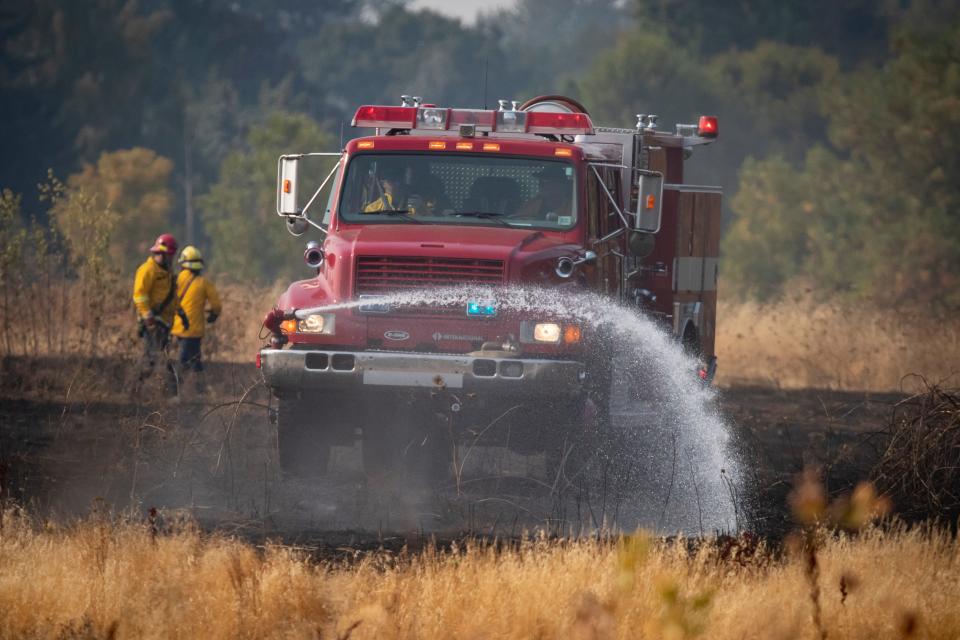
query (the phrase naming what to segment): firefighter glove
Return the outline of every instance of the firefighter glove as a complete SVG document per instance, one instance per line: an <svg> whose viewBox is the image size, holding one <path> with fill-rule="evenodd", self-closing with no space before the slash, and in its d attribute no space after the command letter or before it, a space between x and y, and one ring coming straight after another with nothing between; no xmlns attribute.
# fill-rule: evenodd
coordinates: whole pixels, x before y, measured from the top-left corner
<svg viewBox="0 0 960 640"><path fill-rule="evenodd" d="M213 323L217 320L218 316L218 314L212 311L209 311L206 319L208 323Z"/></svg>
<svg viewBox="0 0 960 640"><path fill-rule="evenodd" d="M178 309L177 314L180 318L183 324L184 330L189 330L190 326L190 323L187 315L183 309Z"/></svg>
<svg viewBox="0 0 960 640"><path fill-rule="evenodd" d="M152 314L144 317L142 322L144 327L148 330L153 330L156 325L156 321Z"/></svg>

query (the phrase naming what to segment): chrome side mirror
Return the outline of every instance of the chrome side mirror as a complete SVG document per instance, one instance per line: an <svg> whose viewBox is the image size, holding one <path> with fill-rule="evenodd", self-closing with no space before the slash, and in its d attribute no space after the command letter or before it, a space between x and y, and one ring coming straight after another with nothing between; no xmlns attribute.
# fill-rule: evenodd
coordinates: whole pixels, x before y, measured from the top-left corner
<svg viewBox="0 0 960 640"><path fill-rule="evenodd" d="M659 232L661 224L663 185L663 173L648 171L638 171L637 184L637 197L636 230L651 233Z"/></svg>
<svg viewBox="0 0 960 640"><path fill-rule="evenodd" d="M306 232L309 227L309 222L303 217L290 216L286 218L286 227L289 233L295 237L300 237Z"/></svg>

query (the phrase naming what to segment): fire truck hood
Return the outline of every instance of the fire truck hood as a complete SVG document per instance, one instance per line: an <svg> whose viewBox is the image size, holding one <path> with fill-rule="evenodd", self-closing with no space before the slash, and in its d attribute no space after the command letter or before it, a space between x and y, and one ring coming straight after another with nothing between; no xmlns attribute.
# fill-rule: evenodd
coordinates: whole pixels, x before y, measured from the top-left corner
<svg viewBox="0 0 960 640"><path fill-rule="evenodd" d="M528 254L573 245L559 236L549 235L542 231L518 228L439 225L421 225L413 223L405 223L401 225L373 224L350 230L341 230L340 237L351 244L354 255L431 256L462 257L502 260L510 263L518 254Z"/></svg>

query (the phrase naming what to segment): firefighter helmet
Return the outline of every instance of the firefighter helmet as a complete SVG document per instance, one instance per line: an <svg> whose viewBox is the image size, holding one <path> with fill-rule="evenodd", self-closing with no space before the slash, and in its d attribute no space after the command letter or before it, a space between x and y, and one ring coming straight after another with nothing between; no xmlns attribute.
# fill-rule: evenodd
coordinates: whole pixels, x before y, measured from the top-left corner
<svg viewBox="0 0 960 640"><path fill-rule="evenodd" d="M161 253L170 256L174 255L176 253L178 246L177 242L173 235L164 233L158 236L154 244L150 249L150 253Z"/></svg>
<svg viewBox="0 0 960 640"><path fill-rule="evenodd" d="M179 264L184 268L196 271L198 271L202 269L204 265L202 254L196 247L189 245L182 250L179 260Z"/></svg>

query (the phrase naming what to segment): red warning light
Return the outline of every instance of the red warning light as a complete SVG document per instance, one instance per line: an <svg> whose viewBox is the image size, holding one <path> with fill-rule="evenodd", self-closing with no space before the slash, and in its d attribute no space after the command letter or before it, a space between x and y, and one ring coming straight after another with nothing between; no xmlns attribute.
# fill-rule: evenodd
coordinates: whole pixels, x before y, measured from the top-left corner
<svg viewBox="0 0 960 640"><path fill-rule="evenodd" d="M718 136L719 129L718 128L718 120L716 116L701 116L699 119L697 135L701 137L713 138Z"/></svg>

